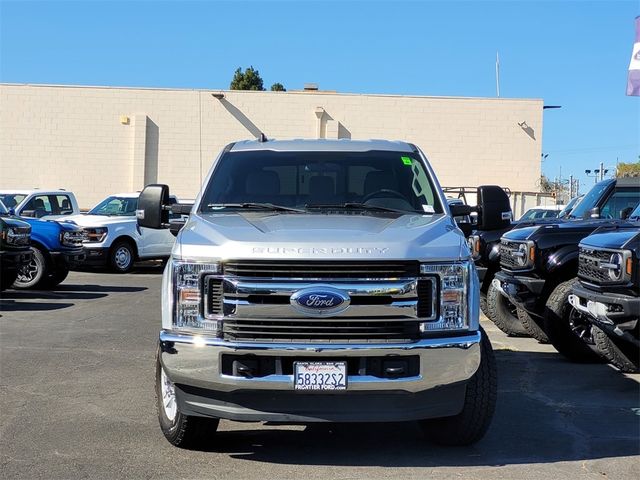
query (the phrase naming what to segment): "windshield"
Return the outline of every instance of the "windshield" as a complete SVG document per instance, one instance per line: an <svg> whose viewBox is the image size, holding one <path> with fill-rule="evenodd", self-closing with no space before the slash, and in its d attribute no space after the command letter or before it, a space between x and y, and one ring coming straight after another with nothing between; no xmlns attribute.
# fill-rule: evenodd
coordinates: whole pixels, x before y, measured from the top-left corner
<svg viewBox="0 0 640 480"><path fill-rule="evenodd" d="M587 218L591 209L595 208L598 201L606 190L611 186L611 182L600 182L593 187L576 206L570 214L568 218Z"/></svg>
<svg viewBox="0 0 640 480"><path fill-rule="evenodd" d="M629 216L630 219L635 219L633 220L640 219L640 202Z"/></svg>
<svg viewBox="0 0 640 480"><path fill-rule="evenodd" d="M365 208L384 208L409 212L432 213L442 213L443 209L431 180L417 154L402 152L379 151L359 152L295 152L248 151L226 153L219 161L204 192L200 210L205 213L242 207L275 206L300 209L330 209L334 207Z"/></svg>
<svg viewBox="0 0 640 480"><path fill-rule="evenodd" d="M6 194L0 194L0 201L4 204L7 209L15 208L19 204L26 198L25 194L10 194L4 193Z"/></svg>
<svg viewBox="0 0 640 480"><path fill-rule="evenodd" d="M119 216L134 216L137 208L138 198L110 196L101 202L87 213L94 215Z"/></svg>
<svg viewBox="0 0 640 480"><path fill-rule="evenodd" d="M557 217L558 211L554 210L529 209L518 221L531 220L545 218L553 218Z"/></svg>
<svg viewBox="0 0 640 480"><path fill-rule="evenodd" d="M582 199L584 195L580 195L575 197L569 201L569 202L562 210L559 214L558 217L563 218L567 217L580 200Z"/></svg>

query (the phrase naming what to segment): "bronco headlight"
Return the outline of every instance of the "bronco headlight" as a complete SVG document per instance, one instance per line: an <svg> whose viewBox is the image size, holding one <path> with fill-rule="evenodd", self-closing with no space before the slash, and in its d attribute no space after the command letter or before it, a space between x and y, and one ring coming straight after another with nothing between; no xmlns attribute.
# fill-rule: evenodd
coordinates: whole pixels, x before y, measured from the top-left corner
<svg viewBox="0 0 640 480"><path fill-rule="evenodd" d="M533 266L535 259L535 243L532 241L528 241L519 244L517 250L512 251L515 257L517 266L523 268L527 268Z"/></svg>
<svg viewBox="0 0 640 480"><path fill-rule="evenodd" d="M91 228L84 228L86 241L90 243L99 243L103 241L106 237L108 233L108 229L105 227L95 227Z"/></svg>
<svg viewBox="0 0 640 480"><path fill-rule="evenodd" d="M191 330L197 329L216 334L221 327L221 322L204 318L203 311L203 300L206 296L204 281L206 275L219 273L220 265L216 263L178 260L171 263L172 273L174 302L173 328Z"/></svg>
<svg viewBox="0 0 640 480"><path fill-rule="evenodd" d="M64 231L60 233L60 243L65 246L72 247L81 247L82 243L86 236L80 231Z"/></svg>
<svg viewBox="0 0 640 480"><path fill-rule="evenodd" d="M21 231L13 228L8 228L6 232L6 240L7 244L18 246L16 245L29 245L30 236L29 232L25 230Z"/></svg>
<svg viewBox="0 0 640 480"><path fill-rule="evenodd" d="M437 300L439 300L439 314L435 320L421 323L421 331L428 332L447 330L465 330L469 328L474 307L477 302L478 291L472 296L472 286L478 288L477 276L473 270L475 265L467 260L453 263L441 264L421 264L421 271L422 275L433 275L438 277L439 293Z"/></svg>
<svg viewBox="0 0 640 480"><path fill-rule="evenodd" d="M609 278L611 282L620 282L627 281L631 278L632 270L632 256L631 251L626 250L618 252L613 252L609 257L608 261L602 262L600 265L601 268L606 269Z"/></svg>

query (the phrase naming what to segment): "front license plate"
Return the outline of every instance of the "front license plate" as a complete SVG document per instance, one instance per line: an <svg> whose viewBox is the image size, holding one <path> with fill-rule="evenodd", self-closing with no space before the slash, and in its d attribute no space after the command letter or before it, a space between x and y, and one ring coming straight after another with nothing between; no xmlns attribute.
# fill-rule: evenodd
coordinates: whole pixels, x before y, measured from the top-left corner
<svg viewBox="0 0 640 480"><path fill-rule="evenodd" d="M346 390L347 385L346 362L294 362L294 390L328 390L332 391L337 390Z"/></svg>

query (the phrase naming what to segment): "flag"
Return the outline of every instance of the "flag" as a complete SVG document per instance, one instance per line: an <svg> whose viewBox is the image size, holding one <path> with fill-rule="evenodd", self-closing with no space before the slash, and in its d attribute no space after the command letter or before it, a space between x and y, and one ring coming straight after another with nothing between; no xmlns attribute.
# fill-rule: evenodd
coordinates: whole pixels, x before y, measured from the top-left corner
<svg viewBox="0 0 640 480"><path fill-rule="evenodd" d="M629 66L628 80L627 91L627 95L640 96L640 16L635 18L635 40L631 60Z"/></svg>

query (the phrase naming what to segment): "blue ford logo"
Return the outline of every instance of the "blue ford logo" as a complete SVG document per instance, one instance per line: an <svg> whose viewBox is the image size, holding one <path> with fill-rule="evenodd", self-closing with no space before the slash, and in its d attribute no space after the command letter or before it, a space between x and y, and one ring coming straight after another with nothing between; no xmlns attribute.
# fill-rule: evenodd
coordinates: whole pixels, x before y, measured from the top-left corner
<svg viewBox="0 0 640 480"><path fill-rule="evenodd" d="M309 316L328 316L335 315L344 311L350 305L350 298L347 293L329 286L316 286L297 291L291 296L290 301L291 305L298 311Z"/></svg>

